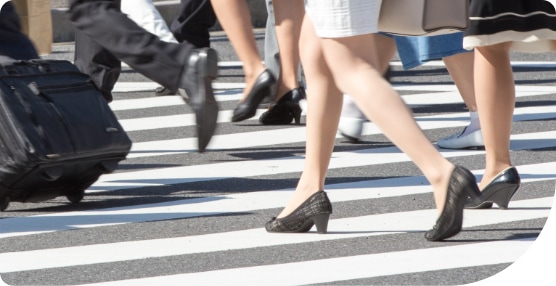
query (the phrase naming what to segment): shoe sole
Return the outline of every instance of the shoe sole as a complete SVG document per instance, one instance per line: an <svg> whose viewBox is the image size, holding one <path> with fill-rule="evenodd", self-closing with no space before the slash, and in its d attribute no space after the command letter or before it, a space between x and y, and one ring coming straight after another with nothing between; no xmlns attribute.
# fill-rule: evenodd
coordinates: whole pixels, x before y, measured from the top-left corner
<svg viewBox="0 0 556 286"><path fill-rule="evenodd" d="M455 147L448 147L442 146L437 144L437 146L442 149L457 150L485 150L485 147L483 146L471 146Z"/></svg>

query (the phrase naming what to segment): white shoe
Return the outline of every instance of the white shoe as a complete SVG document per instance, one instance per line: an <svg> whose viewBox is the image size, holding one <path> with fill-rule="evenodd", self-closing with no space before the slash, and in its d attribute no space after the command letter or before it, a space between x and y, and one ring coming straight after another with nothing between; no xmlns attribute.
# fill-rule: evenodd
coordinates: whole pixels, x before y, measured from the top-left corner
<svg viewBox="0 0 556 286"><path fill-rule="evenodd" d="M466 128L461 132L439 140L437 142L438 147L448 149L484 149L483 137L480 129L469 133L465 134Z"/></svg>
<svg viewBox="0 0 556 286"><path fill-rule="evenodd" d="M338 132L342 136L352 142L356 142L359 141L362 135L363 124L365 121L365 119L348 117L340 117Z"/></svg>

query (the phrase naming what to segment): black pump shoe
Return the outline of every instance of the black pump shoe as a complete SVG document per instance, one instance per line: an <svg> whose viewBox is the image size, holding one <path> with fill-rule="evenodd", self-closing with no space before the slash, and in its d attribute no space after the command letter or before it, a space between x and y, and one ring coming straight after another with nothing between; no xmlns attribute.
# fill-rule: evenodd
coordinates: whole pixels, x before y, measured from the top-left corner
<svg viewBox="0 0 556 286"><path fill-rule="evenodd" d="M519 188L521 183L519 175L516 168L512 166L502 171L481 191L483 199L479 205L470 201L465 205L466 208L479 209L484 209L491 208L494 202L498 205L500 209L508 209L509 202L515 193Z"/></svg>
<svg viewBox="0 0 556 286"><path fill-rule="evenodd" d="M232 122L237 122L245 120L252 117L256 114L256 110L265 97L270 94L271 87L276 83L276 80L272 73L266 68L257 78L245 100L239 103L233 111Z"/></svg>
<svg viewBox="0 0 556 286"><path fill-rule="evenodd" d="M268 232L279 232L286 233L307 232L311 229L313 225L316 225L317 232L322 234L327 232L327 229L329 217L332 212L332 206L330 201L324 191L319 191L314 194L305 201L288 216L281 218L273 218L265 224L265 227Z"/></svg>
<svg viewBox="0 0 556 286"><path fill-rule="evenodd" d="M469 197L478 204L481 200L481 195L474 176L470 171L460 166L456 166L451 175L446 198L443 210L436 222L435 226L430 230L425 233L425 238L430 241L440 241L458 234L462 230L463 217L463 213L466 202Z"/></svg>
<svg viewBox="0 0 556 286"><path fill-rule="evenodd" d="M217 62L218 60L216 50L209 48L195 49L189 58L188 58L185 69L181 77L178 91L180 95L195 113L198 144L198 151L202 154L210 141L216 129L218 112L219 108L213 93L212 82L217 76L218 71Z"/></svg>
<svg viewBox="0 0 556 286"><path fill-rule="evenodd" d="M296 124L300 124L301 113L302 111L299 103L301 100L306 98L305 90L302 86L289 91L281 97L275 104L270 107L268 111L264 112L259 118L259 122L264 125L285 125L290 124L294 119Z"/></svg>

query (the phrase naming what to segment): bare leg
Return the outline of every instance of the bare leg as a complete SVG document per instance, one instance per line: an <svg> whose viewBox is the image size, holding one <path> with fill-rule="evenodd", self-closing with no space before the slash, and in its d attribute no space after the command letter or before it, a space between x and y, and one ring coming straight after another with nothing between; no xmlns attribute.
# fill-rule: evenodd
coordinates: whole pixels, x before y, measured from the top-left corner
<svg viewBox="0 0 556 286"><path fill-rule="evenodd" d="M245 76L245 80L246 86L244 90L244 99L248 92L252 86L256 78L265 68L257 49L252 28L251 16L245 0L210 0L219 21L226 33L240 60L243 64L243 69Z"/></svg>
<svg viewBox="0 0 556 286"><path fill-rule="evenodd" d="M430 142L416 123L411 112L397 93L391 86L373 66L376 65L376 59L369 50L372 45L372 39L369 34L347 38L329 39L319 39L322 44L325 58L337 84L339 89L351 95L366 116L379 126L386 136L398 147L411 158L424 174L433 187L436 206L440 213L443 209L449 179L454 166L442 156Z"/></svg>
<svg viewBox="0 0 556 286"><path fill-rule="evenodd" d="M475 48L475 67L474 71L475 85L475 92L477 95L477 102L486 152L486 166L485 173L480 184L481 189L487 185L498 173L511 165L509 146L515 101L515 88L511 66L509 53L510 43L504 43L491 46Z"/></svg>
<svg viewBox="0 0 556 286"><path fill-rule="evenodd" d="M371 37L375 47L377 55L377 59L378 61L375 68L383 74L387 71L391 60L396 53L396 46L394 38L386 36L379 34L372 34Z"/></svg>
<svg viewBox="0 0 556 286"><path fill-rule="evenodd" d="M454 82L462 98L470 112L477 112L477 106L475 98L474 82L473 78L474 60L474 52L466 52L464 53L459 53L455 55L443 58L444 63Z"/></svg>
<svg viewBox="0 0 556 286"><path fill-rule="evenodd" d="M308 84L307 99L310 110L307 114L307 122L306 157L302 174L293 197L282 211L278 217L283 217L289 214L298 206L315 192L324 189L324 183L335 141L336 131L342 104L342 93L336 88L329 70L324 60L321 48L316 35L313 30L311 22L306 17L303 22L302 35L300 43L303 47L301 56L306 74L306 80Z"/></svg>
<svg viewBox="0 0 556 286"><path fill-rule="evenodd" d="M308 98L309 108L307 128L307 154L304 170L293 198L278 217L284 217L290 213L315 191L322 190L334 142L334 137L340 112L341 101L340 90L352 95L365 114L375 122L392 141L413 160L433 186L435 202L440 214L443 210L448 182L454 166L437 151L415 122L410 111L397 93L369 63L376 63L374 50L368 51L372 44L372 38L368 35L338 39L319 39L313 31L309 21L305 21L301 38L307 42L302 58L307 74L312 77L307 78L310 94ZM327 74L332 74L338 88L331 84ZM327 90L312 90L320 86L326 87ZM315 62L315 66L307 65Z"/></svg>
<svg viewBox="0 0 556 286"><path fill-rule="evenodd" d="M301 31L301 27L304 15L304 2L299 0L288 1L284 0L274 0L273 4L276 27L276 32L280 53L280 62L281 66L278 84L275 97L276 100L289 91L298 87L298 80L297 76L300 61L299 50L299 40Z"/></svg>
<svg viewBox="0 0 556 286"><path fill-rule="evenodd" d="M367 118L365 116L350 96L346 96L344 100L338 132L344 137L353 142L358 141L361 137L363 129L363 125ZM377 56L376 68L383 76L387 73L392 59L396 53L396 44L394 38L378 34L372 34L371 37Z"/></svg>

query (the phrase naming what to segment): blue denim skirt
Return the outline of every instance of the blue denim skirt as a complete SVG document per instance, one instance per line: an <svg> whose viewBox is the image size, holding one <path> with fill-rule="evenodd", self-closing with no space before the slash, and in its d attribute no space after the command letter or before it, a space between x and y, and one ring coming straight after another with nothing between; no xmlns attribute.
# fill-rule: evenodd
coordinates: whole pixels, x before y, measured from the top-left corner
<svg viewBox="0 0 556 286"><path fill-rule="evenodd" d="M398 54L403 66L406 70L417 67L428 61L437 60L463 52L471 52L463 48L463 32L450 34L433 36L420 36L416 37L410 36L394 36L397 48Z"/></svg>

